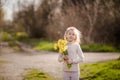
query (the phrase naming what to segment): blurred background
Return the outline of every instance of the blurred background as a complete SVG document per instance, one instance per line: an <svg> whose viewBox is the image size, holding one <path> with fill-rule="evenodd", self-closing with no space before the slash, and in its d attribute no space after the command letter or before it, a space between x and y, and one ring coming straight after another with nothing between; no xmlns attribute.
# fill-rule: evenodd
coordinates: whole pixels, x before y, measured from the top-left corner
<svg viewBox="0 0 120 80"><path fill-rule="evenodd" d="M53 48L53 44L59 39L63 38L64 33L67 27L73 26L80 30L82 34L81 43L81 47L85 55L85 63L80 64L80 68L81 73L80 80L120 80L120 0L0 0L0 80L61 80L62 69L61 64L58 63L57 59L58 55ZM51 77L54 78L56 79L51 79Z"/></svg>
<svg viewBox="0 0 120 80"><path fill-rule="evenodd" d="M120 49L120 21L120 1L118 0L11 0L13 1L7 0L0 0L0 41L9 41L11 38L12 40L17 38L17 40L29 38L30 39L40 39L50 41L55 41L60 38L63 38L64 33L67 27L74 26L79 29L82 33L82 44L87 45L85 44L89 45L94 44L94 46L99 45L108 45L114 47L118 50ZM86 46L82 47L86 49Z"/></svg>

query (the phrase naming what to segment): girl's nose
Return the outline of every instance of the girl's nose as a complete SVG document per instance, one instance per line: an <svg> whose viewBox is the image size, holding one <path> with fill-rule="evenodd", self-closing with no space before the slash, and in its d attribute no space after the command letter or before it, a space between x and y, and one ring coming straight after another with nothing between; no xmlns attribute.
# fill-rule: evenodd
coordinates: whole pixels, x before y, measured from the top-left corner
<svg viewBox="0 0 120 80"><path fill-rule="evenodd" d="M72 38L72 36L69 37Z"/></svg>

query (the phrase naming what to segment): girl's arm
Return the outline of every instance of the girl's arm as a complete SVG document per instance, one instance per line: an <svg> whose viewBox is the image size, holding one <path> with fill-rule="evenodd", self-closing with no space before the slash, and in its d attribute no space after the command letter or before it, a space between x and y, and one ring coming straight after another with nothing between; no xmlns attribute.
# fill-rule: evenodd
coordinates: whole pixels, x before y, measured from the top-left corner
<svg viewBox="0 0 120 80"><path fill-rule="evenodd" d="M62 54L59 54L58 59L59 63L60 62L64 61L63 56Z"/></svg>
<svg viewBox="0 0 120 80"><path fill-rule="evenodd" d="M79 63L84 61L84 55L79 44L77 44L77 53L79 58L75 59L72 60L72 63Z"/></svg>

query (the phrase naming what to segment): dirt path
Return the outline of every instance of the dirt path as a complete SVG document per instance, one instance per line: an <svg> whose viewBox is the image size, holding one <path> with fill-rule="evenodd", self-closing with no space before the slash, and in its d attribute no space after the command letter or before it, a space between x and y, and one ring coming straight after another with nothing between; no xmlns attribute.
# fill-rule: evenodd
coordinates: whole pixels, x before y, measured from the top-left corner
<svg viewBox="0 0 120 80"><path fill-rule="evenodd" d="M4 80L23 80L21 76L24 74L27 69L29 69L33 68L42 70L51 74L51 75L57 77L55 78L60 78L61 76L62 66L60 62L59 64L57 60L58 54L56 53L44 51L39 51L41 52L30 52L24 53L20 52L14 53L16 52L12 53L5 53L0 54L0 61L8 61L8 63L5 63L5 64L0 67L2 67L0 71L0 75L4 76ZM120 57L120 54L118 53L111 54L111 53L84 53L85 55L85 62L83 63L91 63L105 61L115 59L119 57Z"/></svg>

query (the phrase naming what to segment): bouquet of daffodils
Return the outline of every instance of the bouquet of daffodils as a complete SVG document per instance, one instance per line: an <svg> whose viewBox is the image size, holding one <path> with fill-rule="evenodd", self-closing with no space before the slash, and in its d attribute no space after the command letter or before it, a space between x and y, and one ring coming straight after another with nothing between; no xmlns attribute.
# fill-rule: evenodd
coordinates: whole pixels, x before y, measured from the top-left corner
<svg viewBox="0 0 120 80"><path fill-rule="evenodd" d="M54 49L59 51L59 53L64 55L68 55L67 50L67 41L62 39L59 39L57 43L54 44ZM72 65L71 64L67 64L68 68L70 69Z"/></svg>

